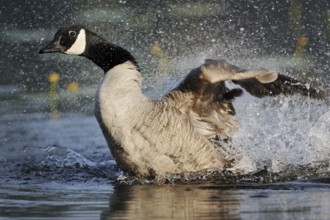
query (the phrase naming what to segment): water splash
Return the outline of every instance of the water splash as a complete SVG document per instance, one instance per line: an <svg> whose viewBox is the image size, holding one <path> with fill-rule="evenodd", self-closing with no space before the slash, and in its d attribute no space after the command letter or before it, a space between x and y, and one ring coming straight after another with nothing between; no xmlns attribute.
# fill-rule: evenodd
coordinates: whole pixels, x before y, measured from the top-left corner
<svg viewBox="0 0 330 220"><path fill-rule="evenodd" d="M264 180L275 181L289 181L299 179L319 178L330 176L330 170L329 159L330 153L330 121L329 100L316 100L299 95L271 97L259 99L246 93L243 97L236 100L234 104L237 112L237 118L240 123L239 130L233 139L234 141L234 148L229 150L228 154L235 157L235 162L234 171L236 176L233 179L231 173L224 173L212 174L204 173L193 175L183 174L183 176L177 176L161 177L151 182L169 182L184 181L188 180L193 181L207 179L217 179L221 182L227 179L236 181L246 179L256 181ZM176 68L183 69L189 69L198 63L203 63L203 57L212 57L210 54L198 53L198 55L185 56L181 58L176 58L169 61L169 67L168 72L177 72ZM156 77L158 81L166 85L161 88L157 87L157 91L150 92L155 97L159 97L174 87L184 74L179 75L171 75L159 79L161 76ZM274 59L269 59L266 63L262 62L265 68L273 69ZM138 180L129 178L124 176L118 180L125 183L133 183ZM285 63L277 62L279 69L283 68L288 65L292 64L287 59ZM242 59L237 62L246 64L250 62L254 63L255 68L255 62L248 59ZM316 80L320 84L326 85L326 78L322 82L319 78ZM194 63L181 62L186 59ZM151 180L144 180L143 183L149 183ZM259 176L260 172L267 176ZM212 51L208 53L215 54ZM316 81L311 79L308 81Z"/></svg>
<svg viewBox="0 0 330 220"><path fill-rule="evenodd" d="M244 103L244 100L237 104L237 117L241 123L239 131L234 139L237 146L240 146L243 157L239 166L248 171L254 171L266 166L273 172L279 172L289 165L297 166L311 164L329 159L330 146L326 145L330 137L329 133L330 125L329 123L330 117L329 107L323 101L311 100L305 97L296 96L284 97L269 98L252 102Z"/></svg>
<svg viewBox="0 0 330 220"><path fill-rule="evenodd" d="M74 151L70 149L56 145L49 145L45 147L26 147L24 148L24 152L25 152L30 161L34 161L35 163L47 166L55 166L64 167L73 166L84 167L95 166L96 164Z"/></svg>
<svg viewBox="0 0 330 220"><path fill-rule="evenodd" d="M234 172L229 171L221 172L209 171L195 174L187 173L180 175L172 175L157 177L151 180L127 176L118 171L115 161L101 155L97 150L85 152L88 158L75 150L56 145L48 145L44 147L24 147L24 158L14 164L15 172L5 171L6 175L12 175L6 179L43 182L54 181L68 182L73 181L78 182L93 181L110 182L114 181L127 184L140 183L162 183L211 182L235 184L239 183L288 181L297 179L316 178L330 176L329 154L330 150L328 145L330 136L330 114L328 105L322 101L312 100L302 96L282 97L259 99L247 95L235 102L237 117L241 124L238 132L234 138L234 146L232 154L237 156L236 167L240 172ZM78 138L75 143L75 147L80 144Z"/></svg>
<svg viewBox="0 0 330 220"><path fill-rule="evenodd" d="M15 175L9 177L8 179L15 179L25 181L29 181L46 182L55 180L62 182L68 182L72 181L81 182L91 181L106 182L111 182L118 177L122 173L118 170L114 160L100 161L93 161L76 152L73 150L63 147L55 145L51 145L44 147L24 147L25 157L23 163L17 163L13 164L15 171Z"/></svg>

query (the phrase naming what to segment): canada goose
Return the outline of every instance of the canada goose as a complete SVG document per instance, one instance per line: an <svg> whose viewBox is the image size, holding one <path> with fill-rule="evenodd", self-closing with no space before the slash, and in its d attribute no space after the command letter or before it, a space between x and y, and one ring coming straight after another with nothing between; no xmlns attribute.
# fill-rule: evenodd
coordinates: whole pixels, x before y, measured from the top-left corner
<svg viewBox="0 0 330 220"><path fill-rule="evenodd" d="M225 85L225 81L229 80L239 85L254 96L259 97L298 93L316 98L323 98L327 95L325 91L271 71L263 70L243 70L222 60L206 60L204 64L192 70L178 86L159 100L151 100L142 94L141 87L141 75L135 58L126 50L109 42L79 24L67 27L62 27L56 33L53 40L38 53L48 53L57 52L86 57L102 68L105 74L96 96L95 114L112 154L120 168L135 175L147 177L170 174L179 174L187 172L197 172L210 169L222 170L226 168L227 162L223 155L218 151L210 139L215 138L221 141L230 138L237 128L238 122L234 119L235 111L232 102L234 98L242 95L243 89L228 89Z"/></svg>

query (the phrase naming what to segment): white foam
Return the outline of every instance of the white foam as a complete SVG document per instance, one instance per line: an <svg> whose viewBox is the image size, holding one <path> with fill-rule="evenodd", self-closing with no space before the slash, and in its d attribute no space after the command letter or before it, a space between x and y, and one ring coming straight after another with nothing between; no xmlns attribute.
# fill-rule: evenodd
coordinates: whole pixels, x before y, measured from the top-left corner
<svg viewBox="0 0 330 220"><path fill-rule="evenodd" d="M237 117L240 123L239 131L234 138L235 145L241 149L243 157L238 164L239 167L247 171L254 171L259 170L266 166L272 171L277 172L281 171L286 165L305 165L321 161L329 158L330 144L330 113L328 106L321 101L314 100L310 100L311 104L310 106L308 98L297 95L289 97L272 97L253 102L240 103L236 105Z"/></svg>

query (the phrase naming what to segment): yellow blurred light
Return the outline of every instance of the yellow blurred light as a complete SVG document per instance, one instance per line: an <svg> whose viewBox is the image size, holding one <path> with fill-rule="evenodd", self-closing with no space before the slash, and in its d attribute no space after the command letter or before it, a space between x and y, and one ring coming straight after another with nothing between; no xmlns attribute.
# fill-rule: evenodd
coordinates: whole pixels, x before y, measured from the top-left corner
<svg viewBox="0 0 330 220"><path fill-rule="evenodd" d="M308 37L301 35L303 36L298 36L297 38L297 42L298 46L302 47L303 48L307 46L309 38L308 40Z"/></svg>
<svg viewBox="0 0 330 220"><path fill-rule="evenodd" d="M77 91L79 86L77 82L70 82L67 87L67 89L71 92L76 92Z"/></svg>
<svg viewBox="0 0 330 220"><path fill-rule="evenodd" d="M58 83L58 82L60 78L60 74L56 72L51 72L48 77L49 82L54 84Z"/></svg>
<svg viewBox="0 0 330 220"><path fill-rule="evenodd" d="M150 47L150 50L151 54L158 58L158 59L163 57L164 55L164 53L160 46L158 42L153 43Z"/></svg>

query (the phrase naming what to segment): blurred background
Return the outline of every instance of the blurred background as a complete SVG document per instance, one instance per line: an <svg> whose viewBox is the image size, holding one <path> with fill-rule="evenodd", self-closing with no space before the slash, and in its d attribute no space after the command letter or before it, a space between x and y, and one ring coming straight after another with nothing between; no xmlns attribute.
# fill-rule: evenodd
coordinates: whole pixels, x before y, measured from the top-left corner
<svg viewBox="0 0 330 220"><path fill-rule="evenodd" d="M0 39L1 52L0 85L14 85L26 91L45 91L49 89L48 74L53 71L60 73L60 87L65 88L69 82L74 81L83 86L97 83L102 73L99 69L84 59L69 56L53 55L40 56L38 52L52 37L59 27L74 24L82 24L112 42L128 49L137 59L140 64L143 74L148 76L158 73L159 64L163 62L162 68L169 68L168 74L176 74L194 66L185 66L184 62L187 57L193 58L197 56L201 61L206 57L221 57L244 66L253 67L262 66L278 68L286 67L291 71L295 68L310 76L320 76L328 78L330 48L330 3L326 0L286 0L282 1L272 0L266 1L260 0L180 1L176 0L166 1L126 1L122 0L112 1L92 1L76 0L60 1L54 0L26 1L15 1L3 0L0 6L0 14L1 18L0 27L1 32ZM292 62L295 56L304 60L299 63ZM169 67L160 59L167 59L168 63L177 67ZM155 54L155 47L159 47L162 54ZM267 63L269 59L273 61Z"/></svg>

